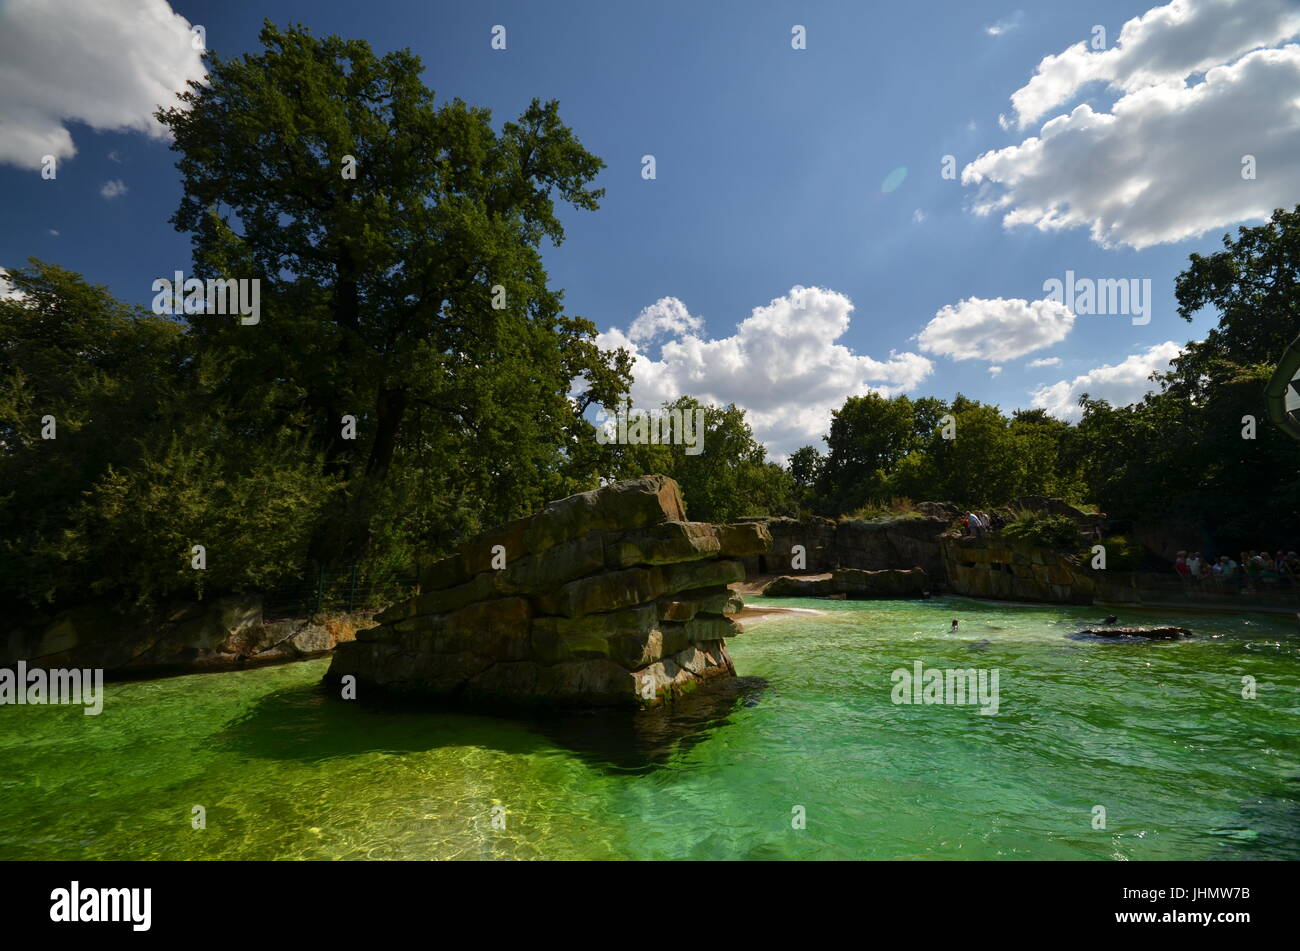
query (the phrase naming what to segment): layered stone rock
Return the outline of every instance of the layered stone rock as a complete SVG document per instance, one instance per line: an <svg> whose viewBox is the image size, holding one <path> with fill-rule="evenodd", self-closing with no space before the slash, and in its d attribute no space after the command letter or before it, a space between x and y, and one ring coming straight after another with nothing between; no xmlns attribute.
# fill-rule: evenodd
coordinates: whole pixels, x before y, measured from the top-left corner
<svg viewBox="0 0 1300 951"><path fill-rule="evenodd" d="M981 537L945 537L943 548L950 588L955 594L988 599L1084 604L1092 603L1099 584L1108 580L1103 573L1088 571L1075 556L1007 539L1003 536Z"/></svg>
<svg viewBox="0 0 1300 951"><path fill-rule="evenodd" d="M646 476L552 502L536 515L512 521L470 542L452 556L422 563L419 594L376 615L379 624L336 652L327 680L355 677L359 697L371 692L397 693L496 705L542 704L553 706L653 706L711 679L735 676L724 642L743 630L733 616L742 607L727 586L746 577L741 559L762 555L771 547L771 535L760 522L717 525L687 521L677 484L665 476Z"/></svg>

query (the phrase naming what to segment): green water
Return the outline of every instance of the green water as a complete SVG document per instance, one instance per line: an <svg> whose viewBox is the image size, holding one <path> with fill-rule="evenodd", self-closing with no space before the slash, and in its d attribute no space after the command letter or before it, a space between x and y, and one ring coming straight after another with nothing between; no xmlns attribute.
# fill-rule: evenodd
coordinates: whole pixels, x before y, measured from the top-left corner
<svg viewBox="0 0 1300 951"><path fill-rule="evenodd" d="M1129 611L1124 623L1183 623L1200 635L1185 642L1086 642L1065 636L1106 613L1097 609L1000 605L940 598L929 602L779 602L824 612L761 620L730 645L742 682L670 716L583 718L529 725L496 718L377 709L328 697L317 687L327 660L250 671L109 685L103 714L93 718L72 707L0 707L0 859L650 858L1300 859L1300 633L1293 619ZM893 704L890 672L918 660L928 667L998 668L1000 706L994 717L967 706ZM1240 696L1246 674L1258 682L1256 700ZM190 826L194 805L206 808L206 829ZM1095 805L1106 808L1106 828L1092 828ZM791 828L795 806L804 807L806 829ZM493 828L493 806L504 807L505 829ZM952 616L962 617L961 633L947 633Z"/></svg>

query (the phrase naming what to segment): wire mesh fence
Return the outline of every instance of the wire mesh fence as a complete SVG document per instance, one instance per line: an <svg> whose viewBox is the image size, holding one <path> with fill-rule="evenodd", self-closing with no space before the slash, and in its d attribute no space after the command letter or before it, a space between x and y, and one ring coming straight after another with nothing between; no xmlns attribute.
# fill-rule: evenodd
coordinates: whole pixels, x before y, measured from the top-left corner
<svg viewBox="0 0 1300 951"><path fill-rule="evenodd" d="M332 569L315 567L303 577L265 592L263 596L263 617L270 620L304 617L330 612L376 611L410 595L418 582L415 575L371 579L366 577L358 565Z"/></svg>

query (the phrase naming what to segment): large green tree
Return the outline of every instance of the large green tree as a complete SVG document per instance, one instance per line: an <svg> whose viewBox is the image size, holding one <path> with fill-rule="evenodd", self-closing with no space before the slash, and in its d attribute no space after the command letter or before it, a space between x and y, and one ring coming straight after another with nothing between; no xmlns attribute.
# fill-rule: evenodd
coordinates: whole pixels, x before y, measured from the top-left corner
<svg viewBox="0 0 1300 951"><path fill-rule="evenodd" d="M1225 235L1222 250L1209 255L1194 254L1175 285L1180 315L1189 321L1207 307L1219 318L1202 340L1188 343L1167 374L1160 374L1156 391L1129 407L1113 407L1103 401L1084 399L1077 454L1091 495L1112 515L1152 520L1172 515L1201 524L1206 536L1226 550L1293 545L1300 532L1300 447L1268 423L1263 390L1282 351L1300 332L1300 207L1293 211L1277 210L1268 223Z"/></svg>
<svg viewBox="0 0 1300 951"><path fill-rule="evenodd" d="M439 105L421 80L422 63L407 50L377 56L364 41L313 37L305 28L279 29L267 23L261 33L262 51L230 60L208 53L208 82L195 84L158 117L174 134L184 193L173 223L192 236L195 272L201 277L257 278L262 282L263 318L254 327L208 316L195 320L199 348L221 353L232 395L271 388L282 401L282 415L306 407L328 471L349 479L347 510L316 541L321 557L356 556L403 518L425 536L434 526L422 514L434 508L445 541L487 522L534 508L549 497L593 484L597 474L583 411L590 402L611 403L628 388L628 358L594 347L595 325L562 313L561 294L549 286L539 246L564 240L555 201L594 210L603 191L589 186L602 165L559 119L557 103L534 101L518 119L494 130L489 112L454 99ZM349 440L340 421L346 414L357 418L356 438ZM389 479L400 456L403 474Z"/></svg>
<svg viewBox="0 0 1300 951"><path fill-rule="evenodd" d="M839 410L833 411L829 433L826 437L828 453L819 475L819 488L828 508L837 513L849 511L869 501L878 501L889 497L889 475L907 453L917 446L916 415L911 401L905 397L889 399L874 392L861 396L849 397Z"/></svg>

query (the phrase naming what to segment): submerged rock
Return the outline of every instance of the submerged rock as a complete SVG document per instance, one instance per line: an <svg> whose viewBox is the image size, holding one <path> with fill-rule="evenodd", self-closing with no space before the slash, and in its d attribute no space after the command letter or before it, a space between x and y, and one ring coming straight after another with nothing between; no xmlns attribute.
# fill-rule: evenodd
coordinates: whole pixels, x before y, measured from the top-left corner
<svg viewBox="0 0 1300 951"><path fill-rule="evenodd" d="M772 538L762 523L719 525L688 522L676 482L664 476L645 476L552 502L536 515L510 522L463 546L455 555L423 565L420 594L377 615L379 626L363 632L354 644L340 645L325 679L333 683L355 676L359 698L382 692L486 706L541 705L551 707L655 706L709 681L736 675L724 642L743 630L732 616L741 608L727 586L745 578L740 559L768 551Z"/></svg>
<svg viewBox="0 0 1300 951"><path fill-rule="evenodd" d="M1192 636L1192 632L1185 628L1173 626L1155 627L1118 627L1109 626L1099 628L1089 629L1078 632L1075 636L1091 636L1112 638L1127 637L1138 637L1150 639L1179 639Z"/></svg>

